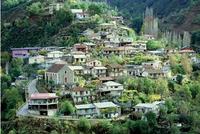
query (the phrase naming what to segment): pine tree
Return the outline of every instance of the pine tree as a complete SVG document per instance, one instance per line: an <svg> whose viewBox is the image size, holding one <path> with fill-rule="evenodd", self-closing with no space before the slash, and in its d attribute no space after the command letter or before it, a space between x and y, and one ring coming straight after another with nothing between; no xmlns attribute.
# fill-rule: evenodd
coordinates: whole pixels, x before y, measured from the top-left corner
<svg viewBox="0 0 200 134"><path fill-rule="evenodd" d="M153 9L151 8L149 8L147 7L144 14L144 25L143 23L144 27L144 34L154 35L156 38L158 35L158 30L159 32L158 25L158 18L154 17Z"/></svg>
<svg viewBox="0 0 200 134"><path fill-rule="evenodd" d="M190 47L191 41L191 36L189 32L185 31L183 35L183 47Z"/></svg>

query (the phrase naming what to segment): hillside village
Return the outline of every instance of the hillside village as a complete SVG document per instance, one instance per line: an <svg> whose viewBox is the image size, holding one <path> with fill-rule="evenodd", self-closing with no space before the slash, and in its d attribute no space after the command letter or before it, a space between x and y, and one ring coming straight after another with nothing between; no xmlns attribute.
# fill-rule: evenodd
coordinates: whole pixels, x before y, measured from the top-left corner
<svg viewBox="0 0 200 134"><path fill-rule="evenodd" d="M25 103L20 106L16 113L18 117L33 117L37 118L44 117L60 117L68 119L79 119L83 117L90 119L107 119L116 120L131 119L140 116L143 121L147 113L152 112L159 118L162 114L163 106L169 105L169 100L172 99L173 90L178 87L181 88L181 86L175 86L191 83L192 80L191 75L193 70L191 66L192 65L198 68L200 64L200 56L188 43L184 46L172 47L163 47L165 42L156 34L148 34L144 32L138 35L130 28L126 25L122 16L110 15L105 22L100 22L93 28L88 28L79 35L84 40L69 46L62 46L28 47L18 48L14 47L10 48L10 53L12 59L16 59L16 63L23 59L23 64L34 68L27 68L27 71L20 74L10 83L15 88L25 81L29 81L28 86L25 86ZM71 8L70 10L75 18L74 23L83 23L93 17L87 10L79 8ZM55 14L53 12L64 9L64 4L61 0L46 7L46 14ZM4 72L9 74L8 66ZM179 126L185 123L176 122Z"/></svg>
<svg viewBox="0 0 200 134"><path fill-rule="evenodd" d="M103 117L112 118L121 116L121 111L120 109L124 104L118 100L121 98L124 93L128 92L125 85L118 82L121 77L141 77L155 79L171 79L175 81L177 76L173 76L171 71L169 58L170 54L190 55L191 60L195 63L200 63L200 59L196 57L195 51L190 48L172 49L167 49L147 50L147 42L151 40L157 40L153 35L146 35L139 36L139 40L135 40L131 34L134 31L123 24L123 18L120 16L112 16L109 22L100 24L96 29L87 29L82 34L89 39L89 42L85 42L74 44L73 47L54 47L56 46L45 47L11 48L13 58L19 58L28 59L28 64L37 64L41 70L45 70L45 74L37 76L38 82L43 81L46 86L53 86L47 91L51 93L40 93L30 94L28 105L30 113L40 115L55 115L58 110L58 100L59 96L70 95L76 111L75 115L78 117L85 117L94 118ZM143 103L126 105L129 110L141 111L145 113L149 111L158 113L158 106L164 102L164 99L168 96L162 96L158 94L155 102L149 103ZM89 15L80 9L70 9L78 21L89 18ZM59 4L56 4L56 11L63 7ZM133 59L138 56L144 58L137 62L137 59ZM40 55L41 51L46 54Z"/></svg>

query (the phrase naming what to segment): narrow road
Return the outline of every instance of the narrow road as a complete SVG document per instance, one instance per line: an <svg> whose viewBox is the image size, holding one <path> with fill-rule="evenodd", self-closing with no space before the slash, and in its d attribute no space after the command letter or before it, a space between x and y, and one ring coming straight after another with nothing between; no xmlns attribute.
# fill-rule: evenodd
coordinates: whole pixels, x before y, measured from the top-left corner
<svg viewBox="0 0 200 134"><path fill-rule="evenodd" d="M38 90L36 88L37 79L35 79L31 81L28 83L28 96L29 96L34 93L38 93ZM29 116L28 109L28 102L24 102L26 103L20 107L16 113L17 116Z"/></svg>
<svg viewBox="0 0 200 134"><path fill-rule="evenodd" d="M29 81L28 88L28 94L30 95L34 93L38 93L38 91L36 87L37 79L32 80L30 83Z"/></svg>

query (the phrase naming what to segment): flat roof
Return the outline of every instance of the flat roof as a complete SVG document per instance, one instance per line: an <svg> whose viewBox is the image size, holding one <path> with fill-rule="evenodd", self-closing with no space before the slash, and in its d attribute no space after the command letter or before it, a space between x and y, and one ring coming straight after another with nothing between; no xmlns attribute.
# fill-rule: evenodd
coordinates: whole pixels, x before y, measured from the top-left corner
<svg viewBox="0 0 200 134"><path fill-rule="evenodd" d="M54 93L35 93L31 94L32 95L28 98L32 100L35 99L49 99L58 98L58 96Z"/></svg>
<svg viewBox="0 0 200 134"><path fill-rule="evenodd" d="M80 105L75 105L75 108L78 109L90 109L95 108L95 105L93 104L84 104Z"/></svg>
<svg viewBox="0 0 200 134"><path fill-rule="evenodd" d="M11 48L11 50L37 50L42 48L40 47L26 47L22 48Z"/></svg>
<svg viewBox="0 0 200 134"><path fill-rule="evenodd" d="M98 103L94 103L94 105L98 108L102 108L115 107L120 107L112 102L100 102Z"/></svg>
<svg viewBox="0 0 200 134"><path fill-rule="evenodd" d="M99 67L94 67L94 69L108 69L106 67L102 66L97 66Z"/></svg>
<svg viewBox="0 0 200 134"><path fill-rule="evenodd" d="M82 70L85 69L81 66L67 66L72 70Z"/></svg>
<svg viewBox="0 0 200 134"><path fill-rule="evenodd" d="M158 106L152 103L140 103L138 104L134 107L139 108L153 108Z"/></svg>
<svg viewBox="0 0 200 134"><path fill-rule="evenodd" d="M121 86L122 84L112 81L108 81L108 82L103 83L104 85L109 86Z"/></svg>
<svg viewBox="0 0 200 134"><path fill-rule="evenodd" d="M73 55L74 58L86 58L86 55L85 55L79 54L81 55Z"/></svg>

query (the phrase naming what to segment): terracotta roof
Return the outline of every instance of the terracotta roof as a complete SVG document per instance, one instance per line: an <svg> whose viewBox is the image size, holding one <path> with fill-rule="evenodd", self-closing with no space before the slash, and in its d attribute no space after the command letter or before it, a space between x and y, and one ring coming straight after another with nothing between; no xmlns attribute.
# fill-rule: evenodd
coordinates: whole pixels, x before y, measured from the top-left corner
<svg viewBox="0 0 200 134"><path fill-rule="evenodd" d="M84 45L79 44L81 45L75 45L75 48L86 48L86 46Z"/></svg>
<svg viewBox="0 0 200 134"><path fill-rule="evenodd" d="M82 91L85 91L85 89L81 87L75 87L71 89L76 92Z"/></svg>
<svg viewBox="0 0 200 134"><path fill-rule="evenodd" d="M46 71L49 72L57 73L66 65L64 64L54 64Z"/></svg>
<svg viewBox="0 0 200 134"><path fill-rule="evenodd" d="M58 98L58 96L54 93L33 93L35 94L30 94L32 95L28 98L31 99L47 99Z"/></svg>

